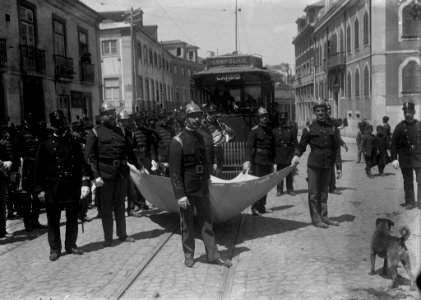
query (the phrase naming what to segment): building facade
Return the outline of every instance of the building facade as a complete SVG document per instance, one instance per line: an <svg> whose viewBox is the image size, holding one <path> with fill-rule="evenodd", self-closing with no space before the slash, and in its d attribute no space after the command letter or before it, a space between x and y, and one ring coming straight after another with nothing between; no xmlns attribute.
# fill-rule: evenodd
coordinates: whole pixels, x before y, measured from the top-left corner
<svg viewBox="0 0 421 300"><path fill-rule="evenodd" d="M172 49L173 42L158 42L158 29L157 25L147 26L143 25L143 13L139 8L131 15L122 12L105 12L101 14L105 19L100 25L100 39L103 88L104 100L125 111L130 114L138 110L147 111L157 111L161 109L172 110L192 100L190 89L190 74L205 67L197 61L197 47L180 42L180 50L176 49L174 55ZM195 50L191 60L189 60L191 47Z"/></svg>
<svg viewBox="0 0 421 300"><path fill-rule="evenodd" d="M313 99L325 99L331 104L334 117L347 118L349 126L341 131L343 135L350 136L355 136L358 129L357 123L364 119L375 126L381 124L383 116L389 116L392 129L403 117L401 108L404 101L411 101L416 104L417 118L420 119L421 101L421 64L420 60L421 36L421 20L413 18L410 13L413 0L393 0L387 1L359 0L333 1L326 0L315 4L322 4L318 11L316 20L314 24L313 42L314 52L314 94ZM306 120L300 119L300 123Z"/></svg>
<svg viewBox="0 0 421 300"><path fill-rule="evenodd" d="M98 43L99 34L98 27L101 16L79 1L61 0L22 0L16 1L0 0L0 7L2 7L2 17L0 23L0 120L10 119L14 124L20 124L28 112L33 112L40 121L48 120L47 116L50 111L61 108L65 113L68 120L72 122L84 115L92 119L101 101L100 85L101 71L99 62Z"/></svg>

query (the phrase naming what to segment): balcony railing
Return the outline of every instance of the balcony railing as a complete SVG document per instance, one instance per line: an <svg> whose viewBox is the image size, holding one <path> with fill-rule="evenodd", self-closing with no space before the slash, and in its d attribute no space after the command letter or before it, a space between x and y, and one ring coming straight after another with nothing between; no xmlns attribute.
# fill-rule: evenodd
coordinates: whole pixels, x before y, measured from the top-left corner
<svg viewBox="0 0 421 300"><path fill-rule="evenodd" d="M46 74L46 68L45 51L31 46L20 45L21 57L22 67L22 71L27 74Z"/></svg>
<svg viewBox="0 0 421 300"><path fill-rule="evenodd" d="M73 59L71 58L59 55L54 55L55 65L55 75L56 77L65 78L73 78L74 71L73 66Z"/></svg>
<svg viewBox="0 0 421 300"><path fill-rule="evenodd" d="M7 52L6 39L0 39L0 69L3 69L7 67Z"/></svg>
<svg viewBox="0 0 421 300"><path fill-rule="evenodd" d="M328 57L328 69L343 68L345 67L346 60L346 56L344 52L335 52L337 53L329 54Z"/></svg>
<svg viewBox="0 0 421 300"><path fill-rule="evenodd" d="M94 65L92 64L81 62L80 65L80 80L86 82L94 82Z"/></svg>

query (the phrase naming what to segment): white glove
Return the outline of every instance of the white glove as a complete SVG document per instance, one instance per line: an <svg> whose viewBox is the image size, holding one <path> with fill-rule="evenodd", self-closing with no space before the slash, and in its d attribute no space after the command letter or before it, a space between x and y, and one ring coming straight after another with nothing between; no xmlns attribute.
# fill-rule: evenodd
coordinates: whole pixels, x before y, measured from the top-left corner
<svg viewBox="0 0 421 300"><path fill-rule="evenodd" d="M277 164L274 164L273 167L273 172L276 172L277 170Z"/></svg>
<svg viewBox="0 0 421 300"><path fill-rule="evenodd" d="M45 193L46 192L42 191L38 194L38 198L43 204L45 201Z"/></svg>
<svg viewBox="0 0 421 300"><path fill-rule="evenodd" d="M154 160L152 160L151 163L152 167L151 168L152 171L154 171L158 170L158 166L159 167L157 162Z"/></svg>
<svg viewBox="0 0 421 300"><path fill-rule="evenodd" d="M291 164L291 166L295 166L299 164L299 156L295 155L292 159Z"/></svg>
<svg viewBox="0 0 421 300"><path fill-rule="evenodd" d="M10 169L12 165L12 162L10 161L3 161L3 165L7 170L11 170Z"/></svg>
<svg viewBox="0 0 421 300"><path fill-rule="evenodd" d="M190 205L190 204L187 197L185 196L177 200L178 205L180 208L187 209L187 206Z"/></svg>
<svg viewBox="0 0 421 300"><path fill-rule="evenodd" d="M249 170L251 166L251 163L248 161L247 161L243 163L243 170Z"/></svg>
<svg viewBox="0 0 421 300"><path fill-rule="evenodd" d="M392 166L396 169L400 168L399 167L399 161L398 160L394 160L392 163Z"/></svg>
<svg viewBox="0 0 421 300"><path fill-rule="evenodd" d="M215 172L217 169L217 164L213 164L213 171Z"/></svg>
<svg viewBox="0 0 421 300"><path fill-rule="evenodd" d="M96 187L100 187L104 185L104 182L102 178L100 177L99 177L95 179L95 183Z"/></svg>
<svg viewBox="0 0 421 300"><path fill-rule="evenodd" d="M81 199L83 199L87 197L90 192L90 188L87 186L82 186L81 189Z"/></svg>

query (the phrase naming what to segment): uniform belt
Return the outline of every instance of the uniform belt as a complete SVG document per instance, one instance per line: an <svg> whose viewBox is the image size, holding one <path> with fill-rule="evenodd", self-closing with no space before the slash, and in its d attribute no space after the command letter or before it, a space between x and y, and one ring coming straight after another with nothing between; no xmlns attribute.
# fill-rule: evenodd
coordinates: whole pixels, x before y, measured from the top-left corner
<svg viewBox="0 0 421 300"><path fill-rule="evenodd" d="M282 148L293 147L293 145L291 144L279 144L281 145L277 145L276 148Z"/></svg>
<svg viewBox="0 0 421 300"><path fill-rule="evenodd" d="M125 165L127 162L127 160L123 159L125 160L118 160L105 158L101 158L100 160L99 158L99 161L106 164L110 164L114 167L120 167L121 165Z"/></svg>
<svg viewBox="0 0 421 300"><path fill-rule="evenodd" d="M310 151L317 153L324 154L328 157L330 157L333 151L330 149L323 149L315 148Z"/></svg>
<svg viewBox="0 0 421 300"><path fill-rule="evenodd" d="M265 148L256 148L256 152L261 153L265 153L269 152L269 149Z"/></svg>
<svg viewBox="0 0 421 300"><path fill-rule="evenodd" d="M60 172L57 172L59 178L69 178L74 176L69 172L65 171L64 171Z"/></svg>
<svg viewBox="0 0 421 300"><path fill-rule="evenodd" d="M194 168L197 175L198 174L203 174L204 172L204 165L200 164L195 165L187 166L185 167L187 168Z"/></svg>

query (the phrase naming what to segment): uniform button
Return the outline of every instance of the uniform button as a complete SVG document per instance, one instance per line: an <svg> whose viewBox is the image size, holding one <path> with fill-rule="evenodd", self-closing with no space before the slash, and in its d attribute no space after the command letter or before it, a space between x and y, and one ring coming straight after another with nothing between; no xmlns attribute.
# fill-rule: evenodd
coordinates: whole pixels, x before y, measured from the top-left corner
<svg viewBox="0 0 421 300"><path fill-rule="evenodd" d="M58 160L59 158L57 155L56 159Z"/></svg>

